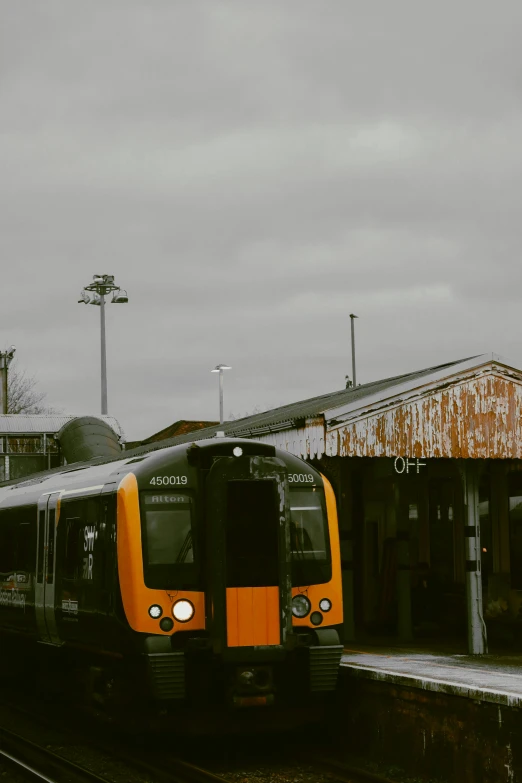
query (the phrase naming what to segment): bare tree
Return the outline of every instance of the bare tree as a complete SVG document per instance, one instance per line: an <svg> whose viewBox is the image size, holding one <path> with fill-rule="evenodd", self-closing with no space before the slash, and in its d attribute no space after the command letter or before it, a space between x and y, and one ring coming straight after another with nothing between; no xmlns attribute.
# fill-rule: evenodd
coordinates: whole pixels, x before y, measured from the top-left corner
<svg viewBox="0 0 522 783"><path fill-rule="evenodd" d="M262 413L264 410L260 405L256 405L254 409L250 412L246 412L243 414L241 414L230 412L228 421L232 421L248 417Z"/></svg>
<svg viewBox="0 0 522 783"><path fill-rule="evenodd" d="M14 360L11 364L8 371L8 414L55 414L60 412L44 404L46 393L37 390L38 380L33 376L28 376L25 370L19 368Z"/></svg>

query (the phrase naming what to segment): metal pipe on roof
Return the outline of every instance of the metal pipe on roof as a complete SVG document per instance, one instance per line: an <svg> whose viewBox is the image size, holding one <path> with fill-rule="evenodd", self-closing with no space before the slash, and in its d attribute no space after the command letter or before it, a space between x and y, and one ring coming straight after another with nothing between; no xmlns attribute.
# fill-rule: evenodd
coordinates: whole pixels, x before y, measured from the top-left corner
<svg viewBox="0 0 522 783"><path fill-rule="evenodd" d="M105 421L97 417L85 416L74 418L65 424L57 434L63 454L68 463L73 463L100 457L113 457L118 455L121 451L120 439L112 427Z"/></svg>

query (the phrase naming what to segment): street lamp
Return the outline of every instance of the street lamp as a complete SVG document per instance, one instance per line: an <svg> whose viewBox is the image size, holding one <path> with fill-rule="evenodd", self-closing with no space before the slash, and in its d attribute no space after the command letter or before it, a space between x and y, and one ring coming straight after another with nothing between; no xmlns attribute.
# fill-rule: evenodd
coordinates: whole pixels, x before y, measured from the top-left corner
<svg viewBox="0 0 522 783"><path fill-rule="evenodd" d="M14 356L16 348L13 344L4 352L0 352L0 370L2 374L1 390L2 406L2 413L7 415L8 409L8 368Z"/></svg>
<svg viewBox="0 0 522 783"><path fill-rule="evenodd" d="M219 364L210 372L219 372L219 395L220 417L220 424L222 424L224 420L223 413L223 370L233 369L229 366L224 364Z"/></svg>
<svg viewBox="0 0 522 783"><path fill-rule="evenodd" d="M352 358L352 364L353 386L354 390L357 384L356 383L356 372L355 349L355 342L354 323L354 319L359 317L354 314L350 314L351 324L351 336Z"/></svg>
<svg viewBox="0 0 522 783"><path fill-rule="evenodd" d="M79 303L90 304L100 306L101 346L101 411L102 415L107 415L107 383L106 360L105 314L105 295L112 293L111 303L127 303L128 299L127 292L123 290L118 286L114 284L114 276L110 275L93 275L93 283L84 287L80 295ZM86 292L91 292L91 296Z"/></svg>

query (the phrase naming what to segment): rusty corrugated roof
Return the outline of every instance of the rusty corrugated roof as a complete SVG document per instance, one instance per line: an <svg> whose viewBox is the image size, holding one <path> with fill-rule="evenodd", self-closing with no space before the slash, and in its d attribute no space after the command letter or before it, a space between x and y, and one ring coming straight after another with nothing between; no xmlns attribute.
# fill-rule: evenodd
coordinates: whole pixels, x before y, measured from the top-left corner
<svg viewBox="0 0 522 783"><path fill-rule="evenodd" d="M155 448L161 448L186 442L212 438L220 430L227 436L242 436L255 438L256 434L264 434L292 428L298 421L321 415L337 407L341 408L347 404L365 400L364 398L380 394L406 383L412 383L453 368L475 359L491 356L491 353L466 358L408 373L360 385L355 388L345 389L328 393L279 407L268 411L210 427L161 441ZM155 445L151 443L132 450L133 452L142 453L153 449Z"/></svg>
<svg viewBox="0 0 522 783"><path fill-rule="evenodd" d="M387 457L405 456L412 457L480 459L522 459L522 372L500 357L490 353L489 360L474 366L472 362L461 364L458 372L449 376L434 373L419 385L399 385L384 399L371 396L361 404L326 412L326 453L332 456Z"/></svg>
<svg viewBox="0 0 522 783"><path fill-rule="evenodd" d="M160 441L166 440L198 430L217 425L217 422L210 421L178 420L167 427L143 440L127 442L126 450L129 450Z"/></svg>
<svg viewBox="0 0 522 783"><path fill-rule="evenodd" d="M217 426L218 423L214 421L202 421L180 420L154 434L142 442L142 445L186 434L198 430L214 426Z"/></svg>

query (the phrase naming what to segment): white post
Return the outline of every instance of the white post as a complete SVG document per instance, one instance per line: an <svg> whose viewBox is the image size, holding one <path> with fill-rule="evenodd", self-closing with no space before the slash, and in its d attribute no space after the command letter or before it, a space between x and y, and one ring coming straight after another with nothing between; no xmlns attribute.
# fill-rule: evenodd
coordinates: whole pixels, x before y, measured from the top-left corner
<svg viewBox="0 0 522 783"><path fill-rule="evenodd" d="M219 394L220 416L220 424L222 424L224 420L223 411L223 369L219 369Z"/></svg>
<svg viewBox="0 0 522 783"><path fill-rule="evenodd" d="M106 347L105 324L105 308L104 295L100 293L100 315L101 337L101 411L102 415L107 415L107 380L106 357Z"/></svg>
<svg viewBox="0 0 522 783"><path fill-rule="evenodd" d="M351 337L352 359L352 368L353 388L355 389L357 384L356 383L356 371L355 348L354 320L354 319L359 317L354 314L350 314L351 322Z"/></svg>

